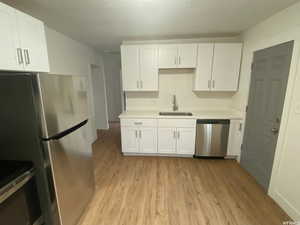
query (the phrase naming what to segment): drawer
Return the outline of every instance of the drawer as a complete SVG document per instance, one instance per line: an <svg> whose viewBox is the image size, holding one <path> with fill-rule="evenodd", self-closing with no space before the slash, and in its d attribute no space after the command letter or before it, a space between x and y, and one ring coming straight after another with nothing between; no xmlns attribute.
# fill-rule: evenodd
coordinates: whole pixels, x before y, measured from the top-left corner
<svg viewBox="0 0 300 225"><path fill-rule="evenodd" d="M158 119L158 127L173 128L171 127L182 128L195 128L196 126L196 120L194 119Z"/></svg>
<svg viewBox="0 0 300 225"><path fill-rule="evenodd" d="M157 120L155 119L121 119L121 127L133 127L137 126L150 127L157 127Z"/></svg>

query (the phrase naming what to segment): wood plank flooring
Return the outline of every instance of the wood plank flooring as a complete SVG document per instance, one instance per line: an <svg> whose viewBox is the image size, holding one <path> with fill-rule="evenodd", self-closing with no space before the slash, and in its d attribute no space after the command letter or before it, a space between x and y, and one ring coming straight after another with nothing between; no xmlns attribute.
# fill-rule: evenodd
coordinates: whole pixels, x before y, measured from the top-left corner
<svg viewBox="0 0 300 225"><path fill-rule="evenodd" d="M207 160L159 157L125 157L121 155L120 132L118 125L114 123L113 128L103 134L102 138L94 144L96 187L95 196L80 221L79 225L280 225L289 218L264 192L251 176L247 173L234 160Z"/></svg>

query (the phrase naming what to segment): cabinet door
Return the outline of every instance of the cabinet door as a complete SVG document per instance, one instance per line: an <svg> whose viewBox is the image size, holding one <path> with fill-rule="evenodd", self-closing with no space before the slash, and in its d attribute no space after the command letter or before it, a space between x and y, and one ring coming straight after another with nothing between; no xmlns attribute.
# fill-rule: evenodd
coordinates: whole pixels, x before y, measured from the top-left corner
<svg viewBox="0 0 300 225"><path fill-rule="evenodd" d="M176 153L176 128L158 128L158 152L161 153Z"/></svg>
<svg viewBox="0 0 300 225"><path fill-rule="evenodd" d="M140 86L140 76L139 67L140 69L139 60L139 46L129 45L127 46L121 46L122 70L122 71L123 91L138 91Z"/></svg>
<svg viewBox="0 0 300 225"><path fill-rule="evenodd" d="M177 68L178 60L178 49L177 45L169 44L167 45L163 45L159 46L159 68L163 68L161 69L168 68Z"/></svg>
<svg viewBox="0 0 300 225"><path fill-rule="evenodd" d="M212 70L213 57L214 45L213 43L204 43L198 45L197 70L196 68L196 70L194 87L194 91L210 91L211 88Z"/></svg>
<svg viewBox="0 0 300 225"><path fill-rule="evenodd" d="M178 68L196 68L197 62L197 44L180 44L182 45L178 45Z"/></svg>
<svg viewBox="0 0 300 225"><path fill-rule="evenodd" d="M23 50L24 60L24 65L25 71L45 72L49 72L49 65L47 47L46 39L45 35L44 24L40 21L30 16L19 11L17 11L18 28L20 41L21 41L21 46Z"/></svg>
<svg viewBox="0 0 300 225"><path fill-rule="evenodd" d="M0 58L0 70L21 70L23 69L23 65L20 57L21 57L21 52L19 48L20 47L18 37L17 30L16 11L12 8L2 3L0 3L0 27L1 31L0 46L1 51ZM19 50L19 56L18 55L18 48Z"/></svg>
<svg viewBox="0 0 300 225"><path fill-rule="evenodd" d="M141 90L146 91L158 91L158 50L156 46L144 46L140 47L140 70L141 82L140 84Z"/></svg>
<svg viewBox="0 0 300 225"><path fill-rule="evenodd" d="M121 128L122 146L122 152L127 152L138 153L139 151L138 131L138 129L131 127L123 127Z"/></svg>
<svg viewBox="0 0 300 225"><path fill-rule="evenodd" d="M188 154L193 155L195 152L195 128L177 128L177 139L178 137L177 144L177 153L180 154Z"/></svg>
<svg viewBox="0 0 300 225"><path fill-rule="evenodd" d="M239 157L241 153L241 147L243 135L243 121L241 120L231 120L230 123L230 128L229 135L228 146L227 155L230 156L235 156Z"/></svg>
<svg viewBox="0 0 300 225"><path fill-rule="evenodd" d="M147 153L157 153L157 128L145 128L141 127L139 131L139 136L140 152Z"/></svg>
<svg viewBox="0 0 300 225"><path fill-rule="evenodd" d="M212 90L219 91L237 91L238 87L239 75L241 61L242 45L241 43L227 43L225 44L215 44L214 53L213 67L212 80Z"/></svg>

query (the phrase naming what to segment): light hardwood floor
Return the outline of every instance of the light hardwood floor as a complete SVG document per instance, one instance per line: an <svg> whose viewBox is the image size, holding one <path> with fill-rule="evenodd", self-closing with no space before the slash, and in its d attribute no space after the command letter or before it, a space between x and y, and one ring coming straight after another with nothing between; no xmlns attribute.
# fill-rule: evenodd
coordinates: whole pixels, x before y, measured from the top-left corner
<svg viewBox="0 0 300 225"><path fill-rule="evenodd" d="M251 176L246 173L234 160L207 160L159 157L125 157L121 155L120 140L120 131L118 125L114 124L112 129L104 133L101 139L94 143L96 187L95 195L91 203L80 221L79 225L280 225L289 218L264 192Z"/></svg>

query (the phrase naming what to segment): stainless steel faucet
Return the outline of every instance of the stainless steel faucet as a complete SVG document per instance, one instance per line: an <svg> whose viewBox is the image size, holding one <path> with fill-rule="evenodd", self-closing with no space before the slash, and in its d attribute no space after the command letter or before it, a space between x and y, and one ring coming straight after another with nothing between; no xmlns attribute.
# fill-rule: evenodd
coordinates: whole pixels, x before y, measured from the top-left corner
<svg viewBox="0 0 300 225"><path fill-rule="evenodd" d="M178 111L178 106L176 98L176 95L173 95L173 111Z"/></svg>

